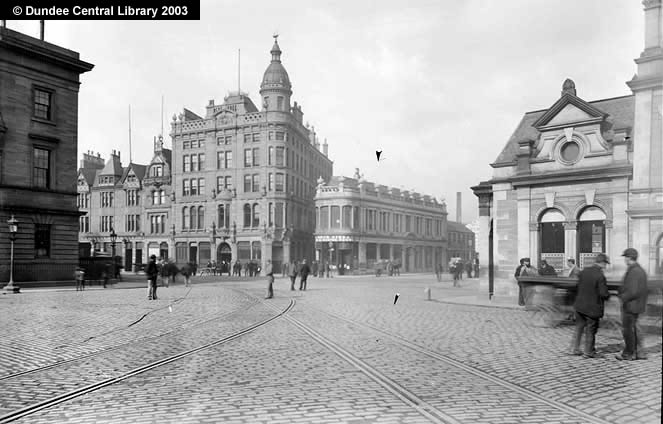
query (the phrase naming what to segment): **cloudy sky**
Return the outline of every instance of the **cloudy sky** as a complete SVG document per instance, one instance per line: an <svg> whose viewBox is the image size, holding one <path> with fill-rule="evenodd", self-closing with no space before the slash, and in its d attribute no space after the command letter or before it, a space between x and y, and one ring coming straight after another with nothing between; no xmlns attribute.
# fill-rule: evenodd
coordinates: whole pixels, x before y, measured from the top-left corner
<svg viewBox="0 0 663 424"><path fill-rule="evenodd" d="M369 180L446 199L450 219L455 219L457 190L463 193L463 220L469 222L477 217L477 202L469 187L491 177L492 163L525 112L550 107L559 97L564 78L574 79L579 97L589 101L631 94L625 83L636 72L633 60L643 50L643 12L640 0L608 0L326 1L201 0L201 21L46 21L46 40L76 51L96 68L82 77L79 114L79 155L90 149L107 157L112 149L120 149L125 166L128 161L128 106L132 108L133 161L146 164L151 158L153 137L161 132L161 98L163 94L166 132L173 114L187 108L201 115L209 99L220 103L230 90L237 90L237 51L241 48L241 86L259 106L258 88L269 61L273 33L278 32L283 62L293 84L293 100L302 105L304 117L328 143L335 174L351 176L357 166ZM7 21L9 27L38 37L38 21ZM385 160L377 164L374 151L382 149Z"/></svg>

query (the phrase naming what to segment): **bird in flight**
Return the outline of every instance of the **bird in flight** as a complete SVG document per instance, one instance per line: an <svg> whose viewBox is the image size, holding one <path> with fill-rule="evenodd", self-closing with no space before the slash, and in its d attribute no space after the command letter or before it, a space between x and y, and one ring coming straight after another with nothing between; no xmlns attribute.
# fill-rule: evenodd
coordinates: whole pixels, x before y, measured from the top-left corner
<svg viewBox="0 0 663 424"><path fill-rule="evenodd" d="M382 150L378 151L376 151L376 155L378 163L380 161L380 157L382 153Z"/></svg>

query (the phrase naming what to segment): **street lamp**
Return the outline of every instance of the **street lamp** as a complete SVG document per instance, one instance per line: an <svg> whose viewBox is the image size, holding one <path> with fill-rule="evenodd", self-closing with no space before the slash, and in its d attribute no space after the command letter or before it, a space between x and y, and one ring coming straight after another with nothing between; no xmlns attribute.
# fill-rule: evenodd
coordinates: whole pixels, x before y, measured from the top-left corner
<svg viewBox="0 0 663 424"><path fill-rule="evenodd" d="M328 244L329 258L328 266L329 270L331 268L332 260L332 256L334 248L333 246L334 246L333 242L330 241Z"/></svg>
<svg viewBox="0 0 663 424"><path fill-rule="evenodd" d="M112 275L114 279L116 275L115 252L115 249L117 237L118 237L113 228L111 226L111 233L110 233L112 252Z"/></svg>
<svg viewBox="0 0 663 424"><path fill-rule="evenodd" d="M19 221L15 219L13 215L7 222L9 226L10 239L11 243L10 254L10 271L9 282L4 288L4 292L19 293L21 288L13 285L13 277L14 255L14 243L17 235L18 229L18 225Z"/></svg>

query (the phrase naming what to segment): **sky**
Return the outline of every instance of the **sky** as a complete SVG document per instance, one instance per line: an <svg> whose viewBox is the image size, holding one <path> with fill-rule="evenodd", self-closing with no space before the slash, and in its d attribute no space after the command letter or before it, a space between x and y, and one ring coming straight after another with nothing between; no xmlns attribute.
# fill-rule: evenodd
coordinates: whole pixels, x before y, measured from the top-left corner
<svg viewBox="0 0 663 424"><path fill-rule="evenodd" d="M574 79L578 96L589 101L632 94L625 83L637 71L633 59L639 56L644 46L644 13L640 0L534 0L396 1L202 0L200 21L46 21L45 40L80 53L80 58L96 66L80 78L78 154L91 150L107 158L112 150L120 150L125 167L129 158L129 104L131 108L132 162L147 164L152 156L153 138L161 133L163 95L165 134L169 132L170 117L186 108L202 116L210 98L219 103L238 86L238 50L241 50L239 87L259 106L259 86L269 62L274 33L278 32L283 64L291 79L294 100L303 107L304 120L314 126L321 141L327 139L335 175L352 176L356 167L369 181L428 194L446 202L450 221L456 218L456 192L462 192L462 222L470 222L478 216L478 202L470 187L492 177L491 166L525 112L549 108L559 97L564 79ZM38 37L39 21L9 21L7 27ZM381 150L384 160L376 162L375 150Z"/></svg>

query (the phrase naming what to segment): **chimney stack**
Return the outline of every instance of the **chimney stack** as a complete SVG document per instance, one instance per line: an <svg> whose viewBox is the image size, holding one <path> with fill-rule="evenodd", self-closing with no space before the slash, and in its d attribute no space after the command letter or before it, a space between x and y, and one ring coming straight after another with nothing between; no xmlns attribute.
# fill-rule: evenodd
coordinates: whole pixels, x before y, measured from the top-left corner
<svg viewBox="0 0 663 424"><path fill-rule="evenodd" d="M323 154L326 156L328 156L328 147L327 140L325 137L323 147Z"/></svg>
<svg viewBox="0 0 663 424"><path fill-rule="evenodd" d="M461 223L462 223L462 196L461 192L457 192L457 201L456 222Z"/></svg>

